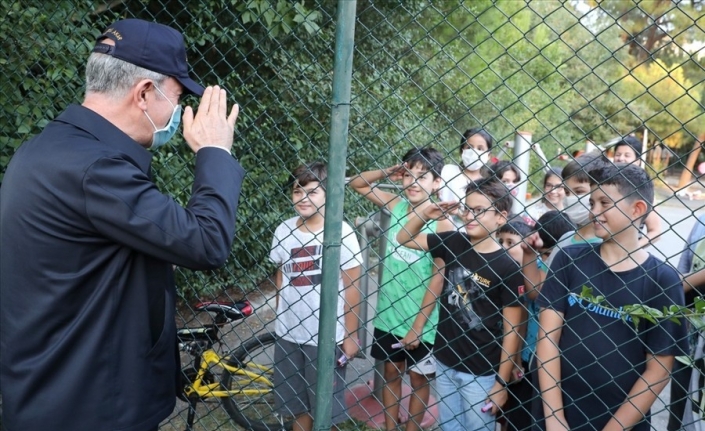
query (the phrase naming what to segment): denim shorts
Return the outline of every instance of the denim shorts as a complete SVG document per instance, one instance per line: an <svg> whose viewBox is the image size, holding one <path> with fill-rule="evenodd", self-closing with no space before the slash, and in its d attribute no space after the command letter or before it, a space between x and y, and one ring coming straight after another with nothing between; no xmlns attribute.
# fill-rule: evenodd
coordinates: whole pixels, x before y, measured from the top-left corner
<svg viewBox="0 0 705 431"><path fill-rule="evenodd" d="M442 431L495 431L495 416L489 412L483 413L481 410L484 405L495 382L495 374L487 376L476 376L472 374L455 370L446 366L441 362L437 360L437 368L436 389L439 399L440 427Z"/></svg>
<svg viewBox="0 0 705 431"><path fill-rule="evenodd" d="M316 394L318 346L302 345L277 338L275 346L274 358L275 362L273 379L274 383L275 407L277 412L286 416L299 416L305 413L314 415ZM336 363L333 384L332 421L334 425L349 419L346 412L345 397L345 366L339 367ZM342 355L342 350L336 346L335 361Z"/></svg>

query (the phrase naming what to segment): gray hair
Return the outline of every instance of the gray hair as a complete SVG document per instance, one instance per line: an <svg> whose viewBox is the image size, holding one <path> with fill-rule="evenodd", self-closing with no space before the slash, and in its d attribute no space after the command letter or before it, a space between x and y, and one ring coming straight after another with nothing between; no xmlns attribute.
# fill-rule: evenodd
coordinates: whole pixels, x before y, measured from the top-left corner
<svg viewBox="0 0 705 431"><path fill-rule="evenodd" d="M142 79L151 79L158 85L162 84L164 80L168 78L166 75L151 71L106 54L92 53L89 57L86 67L86 93L101 93L116 98L120 98L126 95L133 85Z"/></svg>

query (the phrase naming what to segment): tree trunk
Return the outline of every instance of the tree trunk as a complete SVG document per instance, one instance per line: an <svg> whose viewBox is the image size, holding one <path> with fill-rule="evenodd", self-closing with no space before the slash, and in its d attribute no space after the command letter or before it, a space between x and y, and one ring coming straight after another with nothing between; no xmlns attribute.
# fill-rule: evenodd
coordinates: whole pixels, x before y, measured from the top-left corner
<svg viewBox="0 0 705 431"><path fill-rule="evenodd" d="M688 186L692 180L692 172L694 172L696 162L700 153L702 149L702 144L705 139L705 132L697 137L693 147L689 154L683 170L680 177L678 185L678 189Z"/></svg>

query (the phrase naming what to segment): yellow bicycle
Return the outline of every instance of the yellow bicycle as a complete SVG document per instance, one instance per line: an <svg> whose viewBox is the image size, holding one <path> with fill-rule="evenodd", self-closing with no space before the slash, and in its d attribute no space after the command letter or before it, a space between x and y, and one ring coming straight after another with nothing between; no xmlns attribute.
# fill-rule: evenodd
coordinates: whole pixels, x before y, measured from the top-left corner
<svg viewBox="0 0 705 431"><path fill-rule="evenodd" d="M187 420L187 431L192 430L197 403L211 399L219 400L233 421L248 430L259 431L270 431L291 430L293 425L293 417L283 417L275 412L272 380L275 336L268 332L257 335L222 357L213 346L222 344L220 337L220 330L225 324L243 319L253 313L253 309L248 300L234 303L214 302L199 303L195 307L196 311L209 313L213 316L214 324L206 324L196 328L182 328L177 331L180 350L187 353L193 357L193 363L182 370L183 381L183 395L179 397L189 402L189 410ZM219 370L221 374L219 378L215 375Z"/></svg>

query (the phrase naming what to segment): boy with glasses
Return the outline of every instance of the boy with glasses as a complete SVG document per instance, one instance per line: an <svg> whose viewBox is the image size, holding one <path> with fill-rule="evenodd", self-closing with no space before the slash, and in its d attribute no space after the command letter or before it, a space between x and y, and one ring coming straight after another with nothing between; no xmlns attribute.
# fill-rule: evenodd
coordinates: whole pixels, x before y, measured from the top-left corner
<svg viewBox="0 0 705 431"><path fill-rule="evenodd" d="M505 222L512 203L504 185L494 177L468 184L464 202L443 202L427 206L422 213L413 214L397 236L398 242L410 248L429 251L434 258L442 260L445 266L445 282L440 288L430 285L424 297L422 310L431 309L439 302L439 321L434 349L437 365L437 392L441 399L439 407L442 431L471 430L495 430L495 416L508 397L506 388L515 365L511 359L517 355L521 347L521 339L517 331L522 322L522 308L518 298L518 291L523 282L519 266L498 243L494 237L496 230ZM457 208L464 224L464 230L433 234L421 232L426 222L443 218Z"/></svg>

